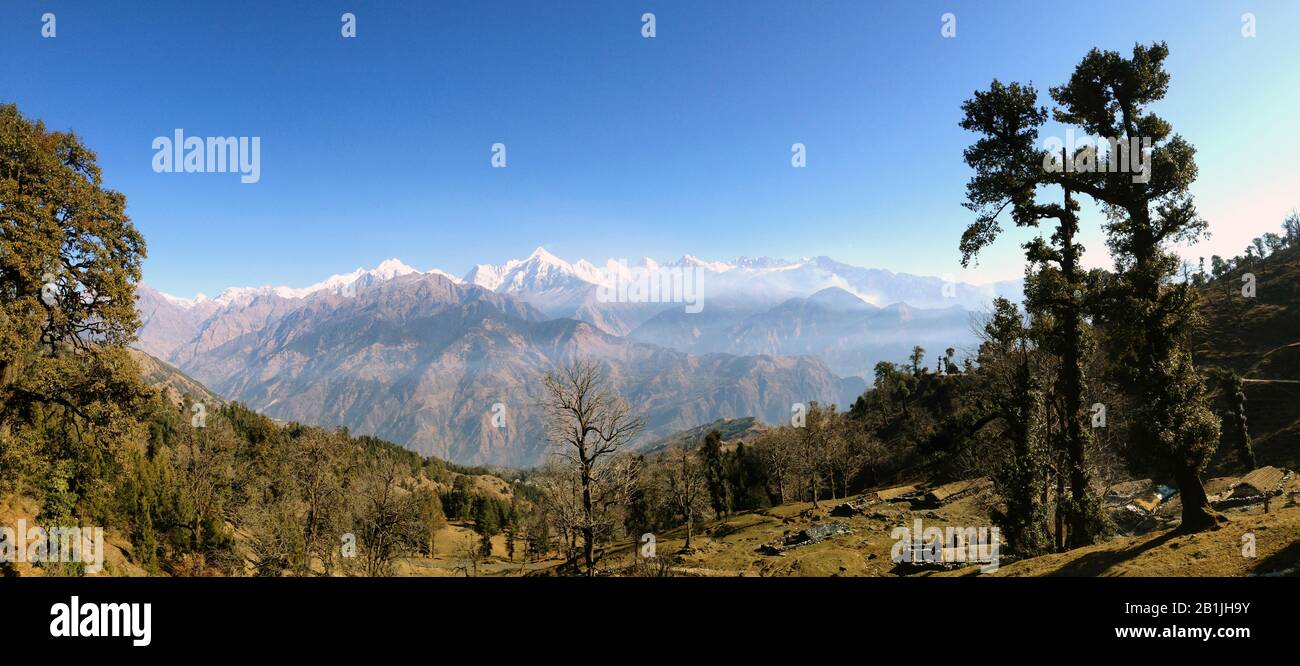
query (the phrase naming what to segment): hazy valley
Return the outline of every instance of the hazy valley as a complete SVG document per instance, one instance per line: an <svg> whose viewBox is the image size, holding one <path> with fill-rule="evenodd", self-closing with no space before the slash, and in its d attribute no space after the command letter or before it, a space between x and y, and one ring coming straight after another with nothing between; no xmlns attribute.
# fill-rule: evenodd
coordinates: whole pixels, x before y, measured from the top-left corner
<svg viewBox="0 0 1300 666"><path fill-rule="evenodd" d="M540 248L527 257L498 266L478 265L461 280L443 271L419 272L394 259L304 288L230 288L215 298L177 299L141 284L136 297L142 323L138 348L181 369L218 393L278 419L350 428L463 464L535 465L545 461L547 448L537 407L539 378L557 366L581 357L599 359L617 390L645 410L644 442L719 419L755 416L770 424L787 421L795 404L849 405L862 393L875 362L904 360L913 345L967 348L975 343L973 316L997 295L1016 294L1018 282L981 287L843 265L823 257L795 262L766 259L707 263L691 257L662 265L647 259L634 266L610 260L602 270L585 261L569 264ZM602 298L599 287L611 275L693 270L703 291L698 313L677 302L611 302Z"/></svg>

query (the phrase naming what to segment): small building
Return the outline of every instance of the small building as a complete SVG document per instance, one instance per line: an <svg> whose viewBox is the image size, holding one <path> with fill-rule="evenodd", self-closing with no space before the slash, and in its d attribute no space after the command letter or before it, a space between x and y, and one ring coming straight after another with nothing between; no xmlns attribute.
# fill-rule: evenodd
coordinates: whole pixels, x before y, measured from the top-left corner
<svg viewBox="0 0 1300 666"><path fill-rule="evenodd" d="M895 501L917 492L916 485L903 485L876 491L876 496L882 501Z"/></svg>
<svg viewBox="0 0 1300 666"><path fill-rule="evenodd" d="M925 497L926 502L932 505L938 505L947 503L986 488L992 487L992 481L986 477L964 480L941 485L930 490Z"/></svg>
<svg viewBox="0 0 1300 666"><path fill-rule="evenodd" d="M1231 497L1236 498L1275 494L1279 492L1286 475L1284 470L1271 466L1266 466L1254 470L1242 477L1233 487Z"/></svg>

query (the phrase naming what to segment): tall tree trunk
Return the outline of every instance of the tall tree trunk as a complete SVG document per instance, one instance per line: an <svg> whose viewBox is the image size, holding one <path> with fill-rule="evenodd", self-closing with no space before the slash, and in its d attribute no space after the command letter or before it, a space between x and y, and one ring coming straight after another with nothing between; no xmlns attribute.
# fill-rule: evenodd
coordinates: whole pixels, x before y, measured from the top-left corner
<svg viewBox="0 0 1300 666"><path fill-rule="evenodd" d="M584 462L582 469L582 497L584 516L584 523L582 529L584 562L586 569L585 575L589 577L594 576L594 517L593 504L591 496L591 479L590 466ZM585 456L585 452L581 454Z"/></svg>
<svg viewBox="0 0 1300 666"><path fill-rule="evenodd" d="M1157 268L1158 241L1153 235L1149 211L1144 207L1129 212L1138 222L1134 245L1135 264L1133 268L1135 292L1148 306L1140 333L1138 365L1144 376L1137 381L1144 385L1150 395L1169 397L1171 391L1170 378L1158 370L1175 361L1179 342L1171 338L1158 307L1160 300L1160 282ZM1198 531L1216 526L1227 519L1215 511L1210 504L1199 474L1201 460L1190 459L1180 445L1174 444L1174 450L1163 452L1180 491L1182 520L1180 528L1185 531ZM1166 433L1175 442L1182 442L1184 434L1177 425L1171 427L1174 432ZM1167 411L1171 409L1167 401L1157 401L1156 409ZM1160 434L1147 432L1148 443L1154 444ZM1172 419L1160 419L1167 424Z"/></svg>
<svg viewBox="0 0 1300 666"><path fill-rule="evenodd" d="M1057 552L1063 552L1067 547L1067 536L1069 530L1062 502L1065 495L1065 476L1057 473L1056 496L1056 506L1055 510L1056 524L1055 545Z"/></svg>
<svg viewBox="0 0 1300 666"><path fill-rule="evenodd" d="M1225 519L1212 508L1203 485L1194 467L1184 462L1176 461L1172 470L1175 481L1179 487L1182 521L1180 529L1187 531L1199 531L1215 527Z"/></svg>
<svg viewBox="0 0 1300 666"><path fill-rule="evenodd" d="M1086 445L1090 432L1084 429L1082 350L1084 346L1082 314L1082 284L1078 271L1078 247L1073 243L1078 221L1070 211L1073 202L1070 189L1065 187L1066 214L1060 221L1060 233L1062 245L1061 264L1068 290L1063 318L1063 338L1060 351L1061 361L1060 388L1064 402L1066 447L1068 457L1071 500L1068 515L1069 522L1068 545L1072 548L1093 544L1096 540L1099 525L1094 516L1095 509L1086 458Z"/></svg>
<svg viewBox="0 0 1300 666"><path fill-rule="evenodd" d="M693 525L693 512L688 505L686 512L686 534L685 549L690 550L691 548Z"/></svg>

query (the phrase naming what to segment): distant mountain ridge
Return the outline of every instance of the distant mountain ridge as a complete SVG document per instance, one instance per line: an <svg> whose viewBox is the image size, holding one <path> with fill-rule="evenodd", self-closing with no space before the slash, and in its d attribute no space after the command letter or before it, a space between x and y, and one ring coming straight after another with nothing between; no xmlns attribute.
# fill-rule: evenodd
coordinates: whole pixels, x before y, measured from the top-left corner
<svg viewBox="0 0 1300 666"><path fill-rule="evenodd" d="M569 263L540 248L521 260L475 266L462 280L438 270L421 272L397 260L325 279L306 288L266 287L228 289L216 298L177 299L140 284L136 297L143 325L136 345L223 394L275 418L352 428L465 464L531 465L545 458L535 391L543 373L578 357L600 359L614 385L647 419L647 440L721 419L756 417L768 422L784 422L794 403L821 402L847 406L861 391L875 359L903 360L912 344L935 337L935 344L958 344L969 314L960 304L1013 289L1008 285L981 287L843 265L824 258L789 261L768 259L709 262L688 256L672 263ZM680 302L611 302L609 282L664 270L691 271L702 287L702 311L693 314ZM943 309L870 303L863 295L907 295ZM487 417L498 403L505 408L504 427L493 426Z"/></svg>
<svg viewBox="0 0 1300 666"><path fill-rule="evenodd" d="M634 263L611 259L599 266L585 260L570 263L539 247L526 257L499 264L477 264L462 279L435 268L425 272L520 298L553 319L563 317L584 321L614 335L626 335L662 312L683 307L680 301L616 302L602 296L601 287L645 272L690 271L698 282L703 308L713 301L754 314L793 298L808 297L831 286L843 290L879 308L898 302L920 309L961 307L967 310L985 310L994 297L1021 298L1022 284L1020 280L977 285L884 270L855 267L823 256L792 261L769 258L739 258L731 262L702 260L690 255L665 263L646 258ZM141 311L153 315L161 301L188 313L161 317L158 331L146 330L141 343L149 353L167 355L186 327L195 328L220 309L245 306L260 298L303 299L322 292L347 294L375 283L422 272L394 258L370 270L359 268L350 273L332 276L306 288L276 287L230 287L212 300L202 294L191 300L153 291Z"/></svg>
<svg viewBox="0 0 1300 666"><path fill-rule="evenodd" d="M607 334L586 323L568 319L551 319L514 298L428 274L397 277L350 296L322 292L305 299L297 308L195 353L182 368L217 391L275 418L328 426L340 425L402 443L415 450L469 464L534 465L544 460L547 452L538 405L541 375L576 358L598 359L612 383L645 420L648 439L721 418L757 416L766 420L786 420L794 403L816 401L846 405L866 387L860 379L841 380L815 358L711 354L695 356Z"/></svg>
<svg viewBox="0 0 1300 666"><path fill-rule="evenodd" d="M751 297L773 304L794 296L808 296L827 287L839 287L878 307L901 301L920 308L959 306L976 310L997 295L1019 300L1023 281L1015 280L980 285L885 270L856 267L823 256L791 260L741 257L733 261L705 261L691 255L663 263L646 257L636 262L610 259L599 266L585 260L569 263L539 246L529 256L499 264L477 264L461 279L437 268L422 272L442 275L452 281L474 284L499 293L526 295L605 284L616 276L625 276L632 270L698 269L708 280L712 294L732 297L749 291ZM213 303L219 306L270 294L286 298L302 298L321 291L346 292L349 288L421 272L397 259L387 259L372 269L359 268L350 273L335 275L303 289L281 286L229 287L213 300L202 294L190 300L160 293L161 297L185 309Z"/></svg>

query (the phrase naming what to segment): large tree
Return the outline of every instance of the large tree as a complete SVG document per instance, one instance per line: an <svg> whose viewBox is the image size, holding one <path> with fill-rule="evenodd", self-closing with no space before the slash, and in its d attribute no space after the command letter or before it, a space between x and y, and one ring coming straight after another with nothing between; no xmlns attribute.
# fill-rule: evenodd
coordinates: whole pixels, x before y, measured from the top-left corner
<svg viewBox="0 0 1300 666"><path fill-rule="evenodd" d="M132 340L139 324L133 297L146 244L125 213L126 197L103 187L96 156L74 134L47 130L42 122L27 119L11 104L0 106L0 462L9 480L24 469L51 469L55 460L68 460L72 467L69 480L71 492L85 496L89 479L119 464L124 444L135 439L138 423L134 415L142 412L149 394L124 346Z"/></svg>
<svg viewBox="0 0 1300 666"><path fill-rule="evenodd" d="M707 511L710 503L709 482L703 464L697 460L685 446L679 445L668 448L662 459L662 476L666 492L674 508L683 518L685 529L685 538L684 549L689 552L692 547L692 540L695 522Z"/></svg>
<svg viewBox="0 0 1300 666"><path fill-rule="evenodd" d="M583 559L587 576L595 575L595 549L599 524L598 517L604 507L620 502L626 496L629 486L626 466L617 463L619 450L635 438L643 428L643 421L634 415L624 401L607 383L598 363L590 360L578 360L543 377L543 408L548 438L556 446L556 452L576 478L579 491L582 523L577 527L583 541Z"/></svg>
<svg viewBox="0 0 1300 666"><path fill-rule="evenodd" d="M1204 385L1194 368L1186 337L1191 328L1197 296L1191 285L1173 281L1180 260L1168 249L1173 243L1194 241L1204 236L1207 224L1197 213L1189 189L1197 174L1193 146L1173 131L1170 124L1149 109L1166 95L1170 78L1163 65L1169 50L1164 43L1134 46L1130 58L1113 51L1092 50L1083 58L1066 84L1052 88L1056 121L1081 128L1090 136L1112 139L1124 145L1148 145L1145 173L1113 169L1059 170L1051 174L1062 187L1092 197L1104 207L1109 217L1105 229L1118 274L1107 290L1106 306L1099 314L1105 327L1117 377L1134 399L1130 437L1133 459L1155 463L1172 474L1181 494L1183 530L1199 530L1217 525L1222 519L1211 507L1199 475L1218 444L1219 422L1208 405ZM1130 153L1130 163L1139 157Z"/></svg>
<svg viewBox="0 0 1300 666"><path fill-rule="evenodd" d="M729 484L726 457L722 449L721 436L717 430L711 430L706 436L700 448L700 454L703 460L703 470L707 480L710 503L715 513L720 516L731 512L734 501L732 490Z"/></svg>
<svg viewBox="0 0 1300 666"><path fill-rule="evenodd" d="M1050 154L1036 146L1040 129L1047 117L1047 110L1039 105L1037 91L1032 85L1004 84L995 80L987 91L978 92L963 104L964 117L960 126L981 135L965 152L965 160L976 172L967 186L966 207L978 215L961 239L962 265L967 267L983 248L992 243L1002 231L1000 218L1008 215L1017 227L1038 228L1043 219L1057 222L1049 240L1038 236L1023 245L1031 267L1040 267L1026 284L1026 307L1045 315L1043 348L1060 359L1056 382L1063 419L1062 445L1066 453L1070 490L1065 513L1068 519L1068 543L1072 548L1094 543L1105 527L1098 499L1093 491L1086 456L1090 438L1083 398L1085 381L1083 361L1087 343L1084 309L1086 276L1079 263L1084 248L1077 242L1079 206L1068 181L1054 182L1053 173L1043 166L1053 160L1075 159L1076 155ZM1059 185L1060 201L1040 202L1038 191L1053 184Z"/></svg>

